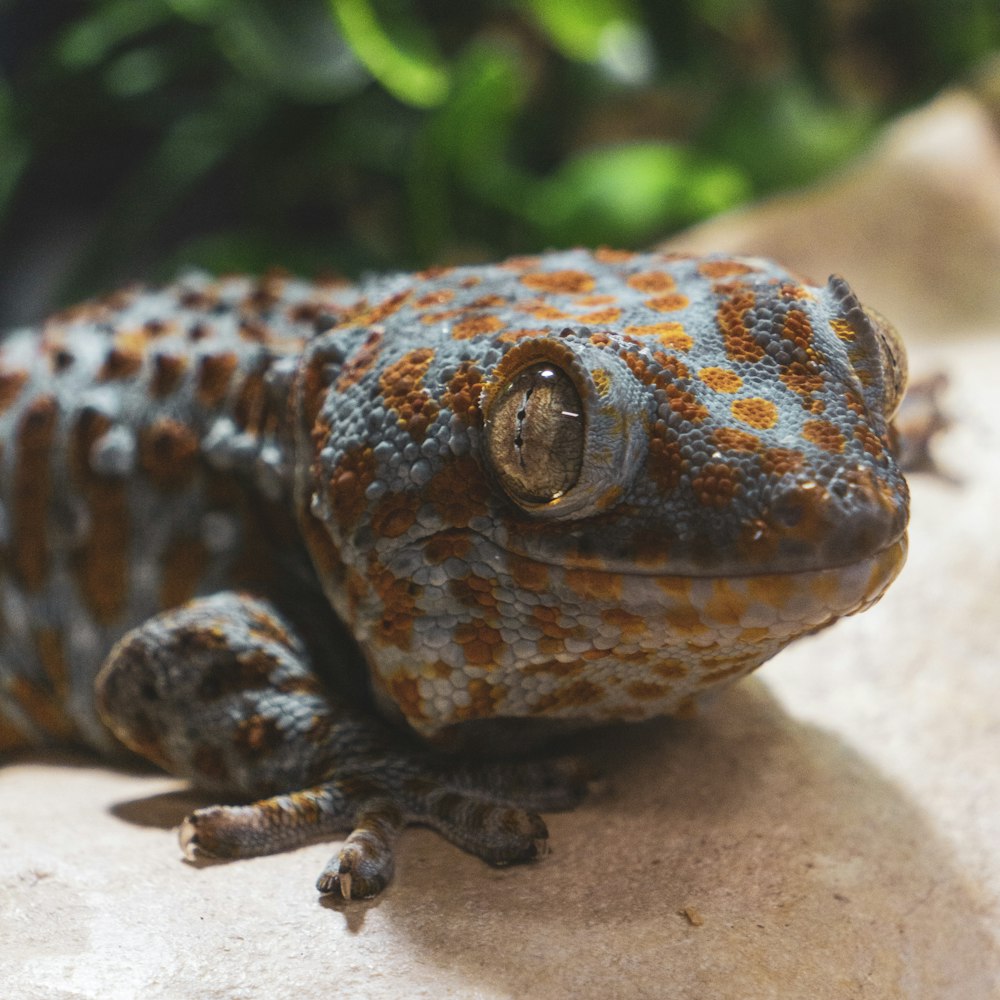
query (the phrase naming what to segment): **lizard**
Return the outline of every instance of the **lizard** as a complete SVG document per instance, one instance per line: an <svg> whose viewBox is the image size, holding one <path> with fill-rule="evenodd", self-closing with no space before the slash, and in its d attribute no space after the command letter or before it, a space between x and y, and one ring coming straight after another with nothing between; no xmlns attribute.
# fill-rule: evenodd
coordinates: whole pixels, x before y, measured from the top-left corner
<svg viewBox="0 0 1000 1000"><path fill-rule="evenodd" d="M6 336L0 355L0 751L61 740L109 754L134 752L228 803L196 809L179 827L188 858L245 858L349 833L316 881L319 891L358 899L377 895L393 877L395 841L406 824L421 823L496 866L530 860L548 847L542 811L571 808L586 791L588 773L574 758L525 755L545 734L684 711L706 689L740 679L794 639L875 604L901 569L906 551L908 488L894 456L892 418L906 385L905 355L898 333L839 277L812 285L767 259L602 249L553 251L494 263L312 283L277 272L257 278L192 273L163 288L132 286Z"/></svg>

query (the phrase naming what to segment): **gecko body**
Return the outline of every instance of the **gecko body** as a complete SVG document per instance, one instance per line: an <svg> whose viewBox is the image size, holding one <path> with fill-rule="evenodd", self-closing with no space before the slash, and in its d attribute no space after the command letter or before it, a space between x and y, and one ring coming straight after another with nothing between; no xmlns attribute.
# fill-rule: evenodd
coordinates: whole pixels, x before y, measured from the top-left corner
<svg viewBox="0 0 1000 1000"><path fill-rule="evenodd" d="M122 744L203 787L257 802L198 810L180 831L187 853L227 857L269 852L344 828L354 831L320 877L320 890L372 896L390 879L394 836L409 822L425 822L494 864L534 857L547 834L535 810L568 807L581 795L585 777L571 762L474 761L466 738L502 757L540 728L642 718L680 710L705 689L743 676L795 638L872 605L899 571L906 553L907 487L892 454L889 423L906 381L897 335L838 278L812 287L767 260L574 250L478 266L370 278L355 286L193 275L163 290L129 289L8 336L0 349L0 749L59 738L112 752Z"/></svg>

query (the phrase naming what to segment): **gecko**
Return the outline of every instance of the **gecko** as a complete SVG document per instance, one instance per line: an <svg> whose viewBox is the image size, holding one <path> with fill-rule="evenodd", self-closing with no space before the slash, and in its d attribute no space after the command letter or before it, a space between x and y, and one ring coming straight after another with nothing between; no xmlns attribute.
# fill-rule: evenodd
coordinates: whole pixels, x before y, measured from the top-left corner
<svg viewBox="0 0 1000 1000"><path fill-rule="evenodd" d="M892 417L906 386L905 355L897 331L837 277L812 285L770 260L605 249L554 251L495 263L311 283L275 271L260 278L190 274L163 288L130 287L6 336L0 352L0 751L57 742L143 757L218 799L183 819L179 840L187 858L246 858L348 833L316 882L320 892L361 899L377 895L393 877L395 841L406 825L419 822L495 866L526 861L546 851L545 811L571 808L586 792L588 773L575 758L528 753L550 734L684 711L705 690L740 679L795 639L875 604L905 562L908 491L894 454Z"/></svg>

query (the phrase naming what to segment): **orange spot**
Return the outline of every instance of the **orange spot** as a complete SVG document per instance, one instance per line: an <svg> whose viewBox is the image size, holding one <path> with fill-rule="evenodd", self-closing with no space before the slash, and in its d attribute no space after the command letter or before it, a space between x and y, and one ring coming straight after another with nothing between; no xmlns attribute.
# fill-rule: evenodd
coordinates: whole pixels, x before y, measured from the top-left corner
<svg viewBox="0 0 1000 1000"><path fill-rule="evenodd" d="M619 629L624 640L629 641L634 641L646 635L649 627L645 618L641 615L630 612L620 606L601 611L601 619L608 624Z"/></svg>
<svg viewBox="0 0 1000 1000"><path fill-rule="evenodd" d="M705 617L716 625L736 625L747 610L747 599L733 588L730 582L724 579L718 579L713 582L711 595L705 605L704 612Z"/></svg>
<svg viewBox="0 0 1000 1000"><path fill-rule="evenodd" d="M51 485L50 456L57 424L58 406L52 397L39 397L30 403L23 414L17 430L17 452L13 480L13 540L11 544L14 572L28 592L39 590L47 577L49 559L47 531Z"/></svg>
<svg viewBox="0 0 1000 1000"><path fill-rule="evenodd" d="M433 312L427 312L419 317L421 322L425 325L430 325L441 322L442 323L446 321L465 314L467 310L460 308L452 308L452 309Z"/></svg>
<svg viewBox="0 0 1000 1000"><path fill-rule="evenodd" d="M782 332L783 337L791 341L799 351L805 354L805 361L794 360L780 375L782 382L793 391L803 397L806 408L812 412L821 412L823 408L822 401L807 398L823 389L824 382L822 372L826 360L824 355L815 348L813 341L813 331L807 315L800 309L790 309L786 317Z"/></svg>
<svg viewBox="0 0 1000 1000"><path fill-rule="evenodd" d="M141 430L139 437L139 464L155 485L166 489L179 487L187 483L195 473L198 457L198 440L194 432L184 424L174 419L163 417Z"/></svg>
<svg viewBox="0 0 1000 1000"><path fill-rule="evenodd" d="M388 494L380 500L372 514L372 529L376 538L383 537L396 538L405 533L416 522L416 514L420 501L414 493Z"/></svg>
<svg viewBox="0 0 1000 1000"><path fill-rule="evenodd" d="M349 528L354 526L368 503L364 493L374 480L375 462L371 447L364 446L348 450L338 460L331 475L327 489L327 493L338 525Z"/></svg>
<svg viewBox="0 0 1000 1000"><path fill-rule="evenodd" d="M648 299L645 304L651 309L661 312L677 311L686 308L689 304L689 300L687 296L679 293L672 293Z"/></svg>
<svg viewBox="0 0 1000 1000"><path fill-rule="evenodd" d="M417 443L423 440L427 429L439 412L439 406L422 385L422 380L434 358L434 352L428 348L419 348L409 352L385 369L379 379L379 385L387 408L396 414L399 426L405 428Z"/></svg>
<svg viewBox="0 0 1000 1000"><path fill-rule="evenodd" d="M504 307L507 303L507 299L503 296L496 294L489 294L480 297L469 303L467 309L480 309L499 308Z"/></svg>
<svg viewBox="0 0 1000 1000"><path fill-rule="evenodd" d="M712 389L718 392L731 393L738 391L744 385L741 377L731 370L717 367L707 367L700 370L698 374L702 381Z"/></svg>
<svg viewBox="0 0 1000 1000"><path fill-rule="evenodd" d="M36 630L33 635L36 651L44 673L56 696L61 700L68 687L69 674L63 646L63 635L59 630L49 627L43 627Z"/></svg>
<svg viewBox="0 0 1000 1000"><path fill-rule="evenodd" d="M386 687L390 696L399 707L405 717L412 721L419 721L427 718L420 693L417 678L404 674L400 674L388 681Z"/></svg>
<svg viewBox="0 0 1000 1000"><path fill-rule="evenodd" d="M698 268L700 275L710 279L715 279L752 273L754 269L743 262L732 260L709 260L701 263Z"/></svg>
<svg viewBox="0 0 1000 1000"><path fill-rule="evenodd" d="M197 396L205 407L214 407L223 402L227 394L230 382L238 364L237 355L230 353L203 356L199 365L197 380Z"/></svg>
<svg viewBox="0 0 1000 1000"><path fill-rule="evenodd" d="M678 384L690 378L690 373L685 364L673 355L667 355L660 351L654 351L652 357L661 369L657 371L650 367L642 356L636 353L622 351L620 355L636 377L645 384L655 386L665 391L671 409L685 420L696 423L708 417L708 410L690 391L680 388Z"/></svg>
<svg viewBox="0 0 1000 1000"><path fill-rule="evenodd" d="M187 367L187 361L183 357L167 354L155 354L153 358L153 374L150 384L150 392L155 398L160 399L172 393L178 385Z"/></svg>
<svg viewBox="0 0 1000 1000"><path fill-rule="evenodd" d="M499 631L480 620L476 619L469 622L461 622L454 628L453 639L461 647L467 664L478 666L490 666L497 662L497 653L504 643Z"/></svg>
<svg viewBox="0 0 1000 1000"><path fill-rule="evenodd" d="M688 667L683 661L674 659L667 659L655 663L652 668L652 672L665 679L670 680L679 679L688 675Z"/></svg>
<svg viewBox="0 0 1000 1000"><path fill-rule="evenodd" d="M635 253L631 251L620 250L602 246L595 250L593 255L595 259L601 263L608 264L617 264L626 263L634 258Z"/></svg>
<svg viewBox="0 0 1000 1000"><path fill-rule="evenodd" d="M412 294L412 289L395 293L377 304L369 306L363 301L354 309L347 312L344 318L336 325L341 326L354 326L361 327L372 326L382 322L401 308Z"/></svg>
<svg viewBox="0 0 1000 1000"><path fill-rule="evenodd" d="M626 686L627 693L633 698L640 701L649 701L658 700L669 694L671 690L669 686L658 684L654 682L638 681L633 681Z"/></svg>
<svg viewBox="0 0 1000 1000"><path fill-rule="evenodd" d="M450 558L464 559L468 554L470 546L470 540L465 535L455 534L443 534L431 537L423 546L423 553L426 560L432 564L440 564Z"/></svg>
<svg viewBox="0 0 1000 1000"><path fill-rule="evenodd" d="M584 664L579 661L571 661L565 662L553 659L544 661L528 663L521 668L524 673L530 676L546 675L558 677L569 677L579 675L585 668ZM597 650L602 659L606 654Z"/></svg>
<svg viewBox="0 0 1000 1000"><path fill-rule="evenodd" d="M798 470L803 465L804 457L800 451L784 448L767 448L761 454L761 468L764 473L779 476Z"/></svg>
<svg viewBox="0 0 1000 1000"><path fill-rule="evenodd" d="M610 308L599 311L584 314L574 317L574 321L579 323L607 325L617 323L621 315L621 310L616 308Z"/></svg>
<svg viewBox="0 0 1000 1000"><path fill-rule="evenodd" d="M665 421L657 420L654 424L650 434L649 447L646 463L647 472L653 482L663 494L677 487L682 474L688 466L688 460L683 457L679 443L675 436L669 434Z"/></svg>
<svg viewBox="0 0 1000 1000"><path fill-rule="evenodd" d="M879 437L868 427L863 425L860 425L855 428L854 433L855 439L859 441L866 452L877 458L881 456L884 450L883 445Z"/></svg>
<svg viewBox="0 0 1000 1000"><path fill-rule="evenodd" d="M433 506L446 525L453 527L467 527L471 518L487 514L490 492L484 480L483 474L475 460L468 455L450 460L425 486L423 492L424 500Z"/></svg>
<svg viewBox="0 0 1000 1000"><path fill-rule="evenodd" d="M809 289L803 285L790 282L785 282L780 285L778 292L781 298L788 300L808 300L815 301L815 297Z"/></svg>
<svg viewBox="0 0 1000 1000"><path fill-rule="evenodd" d="M448 304L453 300L455 292L450 289L440 289L429 293L416 300L414 307L424 309Z"/></svg>
<svg viewBox="0 0 1000 1000"><path fill-rule="evenodd" d="M571 682L551 692L540 697L532 709L533 714L543 714L555 713L565 709L586 707L604 698L604 688L587 680L579 679Z"/></svg>
<svg viewBox="0 0 1000 1000"><path fill-rule="evenodd" d="M250 372L242 381L233 408L233 416L238 427L258 436L264 429L267 405L267 395L263 370Z"/></svg>
<svg viewBox="0 0 1000 1000"><path fill-rule="evenodd" d="M101 368L97 374L98 381L107 381L128 378L140 370L143 359L143 351L131 345L115 345L108 353Z"/></svg>
<svg viewBox="0 0 1000 1000"><path fill-rule="evenodd" d="M610 373L605 369L595 369L591 371L591 376L599 396L603 397L607 395L611 387L612 380Z"/></svg>
<svg viewBox="0 0 1000 1000"><path fill-rule="evenodd" d="M341 392L358 383L375 365L380 354L383 338L380 332L372 330L363 343L345 362L337 379L336 389Z"/></svg>
<svg viewBox="0 0 1000 1000"><path fill-rule="evenodd" d="M66 716L61 702L49 688L21 677L14 677L8 682L5 692L39 728L63 741L72 741L76 735L75 728Z"/></svg>
<svg viewBox="0 0 1000 1000"><path fill-rule="evenodd" d="M382 603L382 614L378 624L378 640L406 651L411 647L413 624L416 617L416 601L421 589L406 578L398 578L389 571L377 565L370 570L370 579L375 591Z"/></svg>
<svg viewBox="0 0 1000 1000"><path fill-rule="evenodd" d="M495 612L498 606L496 594L496 581L470 572L463 577L452 579L449 584L449 590L451 594L466 606L479 608Z"/></svg>
<svg viewBox="0 0 1000 1000"><path fill-rule="evenodd" d="M591 292L595 284L592 276L585 272L573 270L562 270L560 271L536 272L526 274L521 277L521 282L528 287L550 293L578 294Z"/></svg>
<svg viewBox="0 0 1000 1000"><path fill-rule="evenodd" d="M745 582L750 600L769 608L782 609L797 595L801 587L801 583L792 574L767 574L754 577L746 577Z"/></svg>
<svg viewBox="0 0 1000 1000"><path fill-rule="evenodd" d="M742 491L742 474L738 467L719 462L705 464L692 481L692 487L699 502L705 506L723 509Z"/></svg>
<svg viewBox="0 0 1000 1000"><path fill-rule="evenodd" d="M535 268L539 265L540 259L537 255L522 255L509 258L498 266L506 270L515 271L526 271L530 268Z"/></svg>
<svg viewBox="0 0 1000 1000"><path fill-rule="evenodd" d="M543 593L547 591L549 584L549 568L545 564L536 562L530 559L512 554L507 555L507 569L518 588L536 593Z"/></svg>
<svg viewBox="0 0 1000 1000"><path fill-rule="evenodd" d="M805 423L802 430L803 437L823 450L833 453L842 453L845 445L845 438L839 429L829 421L821 420L812 420Z"/></svg>
<svg viewBox="0 0 1000 1000"><path fill-rule="evenodd" d="M28 376L25 371L2 371L0 375L0 414L8 409L16 399L27 380Z"/></svg>
<svg viewBox="0 0 1000 1000"><path fill-rule="evenodd" d="M713 442L721 450L753 453L760 449L762 442L758 437L748 432L733 428L718 428L713 433Z"/></svg>
<svg viewBox="0 0 1000 1000"><path fill-rule="evenodd" d="M501 705L507 693L506 686L493 684L481 678L469 680L466 690L470 699L469 705L456 710L456 717L463 720L494 717L499 714Z"/></svg>
<svg viewBox="0 0 1000 1000"><path fill-rule="evenodd" d="M504 326L504 321L497 316L482 314L477 314L458 322L453 326L451 334L454 340L466 340L481 336L501 330Z"/></svg>
<svg viewBox="0 0 1000 1000"><path fill-rule="evenodd" d="M622 590L622 579L619 574L585 569L566 569L564 578L566 585L577 595L587 602L620 602Z"/></svg>
<svg viewBox="0 0 1000 1000"><path fill-rule="evenodd" d="M752 291L738 285L717 288L717 293L726 295L719 303L716 316L717 324L722 334L727 355L732 361L759 361L764 355L764 349L753 337L746 325L745 318L748 311L754 307L756 299Z"/></svg>
<svg viewBox="0 0 1000 1000"><path fill-rule="evenodd" d="M508 330L503 333L498 335L498 339L502 342L509 343L515 343L522 339L541 336L548 336L552 331L548 328L524 328Z"/></svg>
<svg viewBox="0 0 1000 1000"><path fill-rule="evenodd" d="M574 318L573 314L549 305L543 304L524 310L529 312L535 319L542 320L556 320Z"/></svg>
<svg viewBox="0 0 1000 1000"><path fill-rule="evenodd" d="M627 326L624 332L629 335L640 337L650 336L654 337L664 346L670 349L685 351L689 350L694 342L692 337L686 333L683 324L671 321L654 324Z"/></svg>
<svg viewBox="0 0 1000 1000"><path fill-rule="evenodd" d="M481 417L479 404L484 384L483 374L472 360L464 360L450 380L441 396L441 405L449 410L464 424L468 426L479 423Z"/></svg>
<svg viewBox="0 0 1000 1000"><path fill-rule="evenodd" d="M857 333L851 324L846 320L842 318L836 318L829 321L829 325L837 337L844 342L851 342L856 339Z"/></svg>
<svg viewBox="0 0 1000 1000"><path fill-rule="evenodd" d="M769 429L777 423L778 417L778 410L774 403L760 397L750 397L745 399L735 400L731 406L731 412L736 419L752 427L759 429Z"/></svg>
<svg viewBox="0 0 1000 1000"><path fill-rule="evenodd" d="M108 624L116 619L124 607L127 593L129 553L129 510L126 489L122 479L95 474L90 467L90 456L95 444L111 426L111 420L91 409L83 409L70 434L70 461L74 485L86 503L89 515L87 535L75 557L73 567L82 597L96 620L102 624Z"/></svg>
<svg viewBox="0 0 1000 1000"><path fill-rule="evenodd" d="M672 275L663 271L649 271L631 275L627 280L627 284L632 288L638 291L648 293L665 293L675 290L676 282Z"/></svg>

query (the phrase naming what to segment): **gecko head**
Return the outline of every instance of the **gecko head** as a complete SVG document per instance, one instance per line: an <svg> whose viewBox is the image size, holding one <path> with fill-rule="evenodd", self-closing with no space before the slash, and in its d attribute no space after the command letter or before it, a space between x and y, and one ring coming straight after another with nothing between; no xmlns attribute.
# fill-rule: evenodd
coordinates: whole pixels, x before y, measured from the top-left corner
<svg viewBox="0 0 1000 1000"><path fill-rule="evenodd" d="M861 305L841 278L820 287L802 285L771 264L648 257L635 266L648 285L651 261L684 293L650 301L632 272L597 267L578 254L555 262L559 282L568 282L566 262L582 260L617 305L600 324L546 320L528 331L510 326L519 301L508 274L469 268L411 291L413 301L447 300L459 320L421 327L419 347L412 338L415 320L402 305L382 323L340 338L330 389L309 409L303 446L311 456L300 492L307 537L331 601L356 634L371 664L377 688L417 728L428 734L466 718L537 714L602 718L656 714L707 684L747 672L795 637L874 603L897 574L906 552L907 488L892 455L889 426L904 381L902 353L891 327ZM472 319L459 307L467 284L478 295Z"/></svg>

